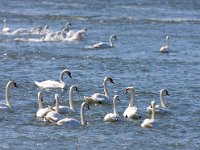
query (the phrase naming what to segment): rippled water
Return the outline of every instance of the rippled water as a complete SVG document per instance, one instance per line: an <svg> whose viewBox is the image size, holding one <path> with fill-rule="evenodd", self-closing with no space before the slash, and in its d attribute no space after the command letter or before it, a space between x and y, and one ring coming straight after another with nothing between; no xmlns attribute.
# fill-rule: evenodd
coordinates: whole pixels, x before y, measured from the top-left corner
<svg viewBox="0 0 200 150"><path fill-rule="evenodd" d="M148 0L134 1L130 0L122 1L70 0L66 1L62 0L57 1L49 0L37 1L1 0L0 9L0 20L7 19L9 27L13 30L21 27L30 29L35 26L49 25L51 30L59 30L67 21L73 24L72 29L88 28L88 34L82 41L74 42L43 42L39 43L29 42L15 42L14 38L19 36L0 34L0 72L1 98L3 102L5 86L8 80L15 80L19 86L19 89L12 89L10 97L14 110L10 112L0 112L0 149L106 149L200 149L200 116L200 88L199 84L200 70L200 41L200 1L171 1L152 1ZM71 69L73 80L65 78L67 85L75 84L80 88L80 92L75 94L75 104L76 113L71 115L79 120L79 110L84 96L88 96L95 92L103 92L102 82L105 76L111 76L116 85L108 85L111 95L119 94L121 99L117 104L117 110L122 117L130 96L122 93L127 86L135 86L137 96L136 105L142 118L135 121L130 121L121 117L119 121L115 123L104 123L103 118L107 113L112 111L112 105L92 106L90 111L86 111L86 117L88 125L75 128L62 127L45 123L34 117L38 107L37 98L38 89L34 85L33 80L41 81L47 79L57 80L60 71L65 68ZM168 89L171 97L166 97L167 105L169 112L161 115L156 114L154 127L150 129L144 129L139 126L147 116L146 108L152 100L159 102L159 91L162 87ZM44 100L44 105L53 105L54 94L59 93L62 105L68 102L68 89L64 90L43 90ZM106 41L111 34L117 34L119 40L114 43L115 47L111 49L91 50L83 48L99 41ZM160 54L158 50L164 44L166 35L170 35L170 54Z"/></svg>

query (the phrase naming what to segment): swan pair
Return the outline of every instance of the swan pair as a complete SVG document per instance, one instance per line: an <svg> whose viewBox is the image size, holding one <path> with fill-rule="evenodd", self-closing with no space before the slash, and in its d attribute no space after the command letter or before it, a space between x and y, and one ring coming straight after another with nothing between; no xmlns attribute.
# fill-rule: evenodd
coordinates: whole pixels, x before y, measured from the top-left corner
<svg viewBox="0 0 200 150"><path fill-rule="evenodd" d="M17 84L15 83L17 82L12 81L8 81L7 85L6 86L6 90L5 94L6 102L4 103L1 102L0 105L0 110L11 110L11 104L9 98L9 91L11 87L15 87L18 88Z"/></svg>
<svg viewBox="0 0 200 150"><path fill-rule="evenodd" d="M155 112L161 113L162 112L166 112L166 110L167 110L165 105L164 98L162 97L166 96L170 96L169 92L167 92L169 91L165 89L161 89L160 92L160 104L162 105L156 105L155 108ZM152 105L150 105L147 107L147 111L149 114L152 113Z"/></svg>
<svg viewBox="0 0 200 150"><path fill-rule="evenodd" d="M117 40L117 36L114 34L110 36L109 39L109 43L101 42L98 43L88 47L94 49L99 49L110 48L114 47L113 43L113 39L116 40Z"/></svg>
<svg viewBox="0 0 200 150"><path fill-rule="evenodd" d="M169 36L166 36L166 45L161 47L160 50L161 53L168 53L169 51L169 46L168 39L169 41Z"/></svg>
<svg viewBox="0 0 200 150"><path fill-rule="evenodd" d="M59 109L59 98L58 94L55 94L55 96L56 106L55 111L52 111L48 112L48 114L44 117L44 121L46 122L50 122L54 123L58 125L73 126L85 125L86 123L84 113L84 107L86 107L87 106L89 110L89 106L88 103L84 102L82 103L80 111L80 122L77 120L73 118L63 118L61 114L58 113Z"/></svg>
<svg viewBox="0 0 200 150"><path fill-rule="evenodd" d="M109 102L111 101L108 91L107 86L107 82L114 84L114 82L112 78L110 77L105 77L104 80L103 84L104 88L104 94L99 93L95 93L89 97L87 97L85 96L84 98L86 102L90 104L93 103L100 103Z"/></svg>
<svg viewBox="0 0 200 150"><path fill-rule="evenodd" d="M43 82L34 81L35 85L42 89L55 88L63 88L61 89L65 88L65 85L66 87L64 80L63 82L63 78L64 74L66 74L71 78L72 78L71 76L71 72L67 69L63 69L65 70L61 71L60 76L60 82L51 80L41 81Z"/></svg>

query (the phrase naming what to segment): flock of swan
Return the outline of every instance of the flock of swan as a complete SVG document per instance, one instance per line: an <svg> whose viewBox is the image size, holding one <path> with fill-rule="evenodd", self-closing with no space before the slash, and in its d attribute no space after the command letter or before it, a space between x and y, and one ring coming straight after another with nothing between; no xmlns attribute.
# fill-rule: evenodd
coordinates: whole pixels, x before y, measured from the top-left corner
<svg viewBox="0 0 200 150"><path fill-rule="evenodd" d="M115 122L119 120L119 115L116 109L116 103L120 100L119 95L114 95L113 101L109 94L107 86L108 83L114 84L113 78L109 77L105 77L103 82L104 90L104 94L100 93L95 93L90 96L84 96L84 100L81 105L80 112L80 121L74 118L67 117L63 117L62 113L63 114L71 114L71 112L77 112L73 105L73 96L74 92L79 92L78 87L72 84L69 90L69 105L64 106L59 104L59 95L55 93L55 106L51 106L43 107L43 97L42 92L38 92L38 109L36 113L36 117L44 120L44 122L51 123L58 125L75 126L86 125L84 110L84 108L90 109L89 106L94 104L99 105L103 105L107 103L113 102L113 113L109 113L105 115L104 120L106 122ZM160 89L160 105L156 105L156 101L151 101L151 104L147 108L147 114L151 114L151 118L147 118L142 122L141 127L146 128L150 128L153 126L155 113L160 113L167 112L167 110L163 97L169 95L168 90L164 89ZM34 83L38 88L43 89L62 89L66 87L66 85L63 80L63 77L65 74L72 78L71 73L68 69L64 69L60 74L60 81L48 80L39 82L34 80ZM130 94L131 98L128 105L123 114L123 118L134 119L139 119L142 117L138 115L138 108L134 104L135 95L135 91L134 87L127 87L124 92L126 94ZM11 104L9 98L9 89L12 87L18 87L15 81L9 81L6 86L5 99L5 103L1 102L0 105L0 111L7 110L12 110Z"/></svg>
<svg viewBox="0 0 200 150"><path fill-rule="evenodd" d="M39 27L35 27L29 30L24 28L20 28L13 31L8 27L6 18L3 21L4 26L3 24L2 34L15 35L25 34L36 35L42 35L42 37L38 38L27 38L29 39L23 38L15 38L15 41L32 42L38 42L65 41L71 42L74 41L78 41L84 38L87 32L87 28L84 28L76 31L74 30L70 30L71 25L72 27L71 23L66 23L62 29L58 31L52 31L50 30L48 25L45 25L44 28L40 26ZM113 40L117 40L117 36L114 34L112 34L109 38L108 42L99 42L94 44L90 46L86 46L85 48L92 49L99 49L110 48L114 47ZM166 41L165 45L160 48L159 51L162 53L168 53L169 51L169 44L168 39L169 41L169 36L166 36Z"/></svg>
<svg viewBox="0 0 200 150"><path fill-rule="evenodd" d="M77 86L72 85L69 90L69 106L63 106L59 104L59 95L55 93L55 107L51 106L43 107L42 100L43 102L43 96L41 92L38 92L38 110L36 113L36 118L42 118L46 122L55 124L60 125L66 125L77 126L86 124L84 110L85 107L90 108L89 106L93 104L100 105L107 103L113 102L113 113L109 113L105 115L104 120L106 122L115 122L119 120L119 115L116 109L116 103L120 100L119 95L114 95L113 100L110 96L107 88L107 84L110 83L114 84L113 78L109 77L105 77L103 83L104 89L104 93L95 93L90 96L84 96L84 100L81 105L80 112L80 121L76 119L67 117L63 117L62 113L63 114L68 114L72 112L76 112L73 105L73 93L79 91ZM70 23L66 23L62 30L54 32L49 30L49 26L47 24L44 28L40 27L36 27L29 30L24 28L20 28L12 32L7 25L6 19L3 19L4 25L1 33L14 35L25 34L34 34L43 35L40 39L27 39L17 38L14 40L22 40L38 42L49 41L70 41L79 40L83 38L87 31L87 27L77 31L71 30L68 28L72 25ZM147 113L152 115L151 117L146 119L142 122L141 127L146 128L150 128L153 126L155 113L166 112L167 110L163 97L163 96L170 95L166 89L160 89L160 105L156 105L156 101L151 101L150 105L147 108ZM34 83L38 88L43 89L58 88L62 89L66 87L66 85L63 79L65 74L70 78L72 78L70 70L65 69L61 71L59 81L48 80L40 82L35 80ZM142 117L138 115L138 108L134 104L135 95L135 91L134 87L127 87L125 90L125 94L130 94L131 98L128 105L123 114L123 118L135 119L139 119ZM13 81L9 81L6 86L5 99L5 103L0 103L0 110L12 110L11 104L9 98L9 89L12 87L17 87L17 84ZM94 49L109 48L114 47L113 40L117 40L117 36L114 34L109 37L109 43L101 42L97 43L87 47ZM169 44L168 42L169 36L166 36L166 45L160 48L160 53L165 53L169 52Z"/></svg>

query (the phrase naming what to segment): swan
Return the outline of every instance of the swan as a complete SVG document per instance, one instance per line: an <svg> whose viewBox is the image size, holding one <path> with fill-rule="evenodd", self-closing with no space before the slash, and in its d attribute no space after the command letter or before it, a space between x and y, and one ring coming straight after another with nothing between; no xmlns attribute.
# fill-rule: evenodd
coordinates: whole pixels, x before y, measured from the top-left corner
<svg viewBox="0 0 200 150"><path fill-rule="evenodd" d="M155 112L165 112L166 111L166 107L164 101L163 96L167 96L166 95L170 96L168 90L164 89L161 89L160 92L160 101L161 105L156 105L155 108ZM149 114L152 113L152 105L150 105L147 107L147 111Z"/></svg>
<svg viewBox="0 0 200 150"><path fill-rule="evenodd" d="M117 114L116 107L116 100L117 100L121 101L120 100L118 95L115 95L113 100L113 104L114 112L112 113L107 114L104 118L104 121L109 122L113 122L118 121L118 116L120 115Z"/></svg>
<svg viewBox="0 0 200 150"><path fill-rule="evenodd" d="M84 97L85 101L89 103L96 103L109 102L111 101L110 97L108 93L107 84L108 81L113 84L114 84L113 79L109 77L105 77L104 80L103 84L104 86L104 94L99 93L95 93L92 95L90 96L92 97Z"/></svg>
<svg viewBox="0 0 200 150"><path fill-rule="evenodd" d="M33 34L40 34L42 31L43 29L40 25L39 27L35 27L30 30L30 33Z"/></svg>
<svg viewBox="0 0 200 150"><path fill-rule="evenodd" d="M141 127L146 128L151 128L153 123L154 123L155 107L155 101L153 101L151 102L152 110L151 119L147 118L145 119L141 125Z"/></svg>
<svg viewBox="0 0 200 150"><path fill-rule="evenodd" d="M125 118L138 119L137 108L138 107L134 106L133 101L134 103L135 93L135 89L133 87L129 87L125 90L125 94L130 93L131 94L131 98L128 106L124 112L123 115Z"/></svg>
<svg viewBox="0 0 200 150"><path fill-rule="evenodd" d="M41 92L38 92L38 106L39 106L38 110L36 114L36 117L40 118L44 118L44 116L46 116L49 111L50 113L51 109L49 108L43 108L42 104L43 98L43 96Z"/></svg>
<svg viewBox="0 0 200 150"><path fill-rule="evenodd" d="M55 94L55 111L51 110L53 111L48 112L46 116L44 117L44 121L47 122L54 122L52 123L59 121L61 118L62 120L62 118L61 114L57 113L59 112L59 95L57 94Z"/></svg>
<svg viewBox="0 0 200 150"><path fill-rule="evenodd" d="M63 40L68 41L74 41L81 40L83 37L87 32L87 28L84 28L82 29L70 34L71 33L67 34L67 35L65 39Z"/></svg>
<svg viewBox="0 0 200 150"><path fill-rule="evenodd" d="M166 36L166 45L161 47L160 50L161 53L168 53L169 51L169 43L168 42L169 36Z"/></svg>
<svg viewBox="0 0 200 150"><path fill-rule="evenodd" d="M11 104L9 98L9 89L12 87L17 87L18 88L17 84L15 83L17 82L12 81L8 81L7 86L6 84L6 89L5 94L6 102L4 103L0 102L0 110L10 110L11 108Z"/></svg>
<svg viewBox="0 0 200 150"><path fill-rule="evenodd" d="M84 113L84 107L86 107L90 110L88 103L84 102L81 104L80 115L80 122L77 120L73 118L65 118L60 120L55 124L60 125L71 126L75 126L86 125L86 123Z"/></svg>
<svg viewBox="0 0 200 150"><path fill-rule="evenodd" d="M72 77L71 76L71 72L69 70L65 69L62 71L61 70L60 77L60 82L49 80L44 81L40 82L34 81L35 85L42 89L51 88L65 88L65 81L64 83L63 78L64 74L67 74L71 79Z"/></svg>
<svg viewBox="0 0 200 150"><path fill-rule="evenodd" d="M69 93L69 107L67 106L63 106L59 105L59 111L57 112L62 113L76 112L74 111L73 102L73 97L72 99L73 95L73 91L75 91L79 92L77 87L74 85L73 84L70 88ZM55 110L55 107L52 108Z"/></svg>
<svg viewBox="0 0 200 150"><path fill-rule="evenodd" d="M89 47L96 49L110 48L114 47L113 42L112 43L113 39L117 40L117 36L113 34L113 36L112 34L109 38L109 43L101 42L98 43L91 46Z"/></svg>
<svg viewBox="0 0 200 150"><path fill-rule="evenodd" d="M23 28L20 28L12 32L13 35L20 34L29 34L31 32L29 31L28 30Z"/></svg>
<svg viewBox="0 0 200 150"><path fill-rule="evenodd" d="M10 28L8 27L7 26L7 20L5 19L3 20L4 24L2 31L3 33L7 33L10 32Z"/></svg>

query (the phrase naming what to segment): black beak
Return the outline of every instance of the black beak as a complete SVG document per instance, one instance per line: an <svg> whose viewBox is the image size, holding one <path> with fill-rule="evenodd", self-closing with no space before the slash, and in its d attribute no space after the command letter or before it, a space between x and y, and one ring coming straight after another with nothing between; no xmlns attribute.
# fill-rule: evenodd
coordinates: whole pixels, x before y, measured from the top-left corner
<svg viewBox="0 0 200 150"><path fill-rule="evenodd" d="M68 75L71 79L72 78L71 73L70 71L68 74Z"/></svg>
<svg viewBox="0 0 200 150"><path fill-rule="evenodd" d="M75 89L78 93L79 91L77 87L76 86Z"/></svg>
<svg viewBox="0 0 200 150"><path fill-rule="evenodd" d="M17 84L14 82L14 87L18 88Z"/></svg>
<svg viewBox="0 0 200 150"><path fill-rule="evenodd" d="M90 109L89 105L88 104L87 107L89 111Z"/></svg>

